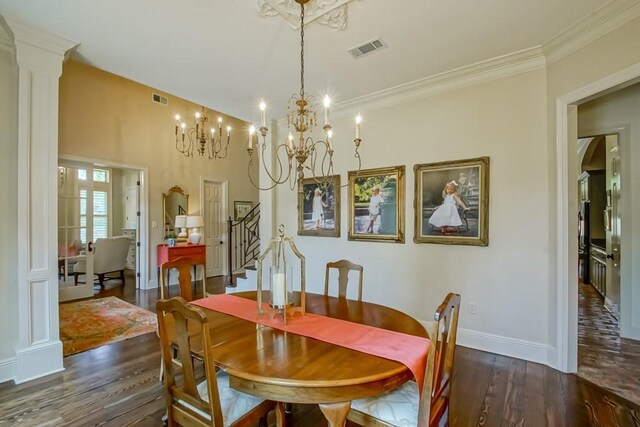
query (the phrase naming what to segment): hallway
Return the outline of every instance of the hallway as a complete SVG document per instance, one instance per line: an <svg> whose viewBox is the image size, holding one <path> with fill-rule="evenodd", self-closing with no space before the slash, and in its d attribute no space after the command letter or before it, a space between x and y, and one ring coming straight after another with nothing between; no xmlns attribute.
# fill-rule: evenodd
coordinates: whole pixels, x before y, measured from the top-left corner
<svg viewBox="0 0 640 427"><path fill-rule="evenodd" d="M640 405L640 377L638 373L640 369L640 341L620 338L618 322L604 307L601 295L590 285L579 283L578 368L578 375L602 387L606 388L635 403Z"/></svg>

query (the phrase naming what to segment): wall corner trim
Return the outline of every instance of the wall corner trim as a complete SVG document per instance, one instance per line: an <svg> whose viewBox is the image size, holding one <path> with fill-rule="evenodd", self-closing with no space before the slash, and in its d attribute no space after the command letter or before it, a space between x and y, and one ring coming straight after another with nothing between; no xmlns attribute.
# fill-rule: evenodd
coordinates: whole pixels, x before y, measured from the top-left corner
<svg viewBox="0 0 640 427"><path fill-rule="evenodd" d="M640 3L636 0L614 0L577 23L567 28L548 42L543 45L543 50L547 58L547 63L552 64L571 54L633 20L640 17Z"/></svg>
<svg viewBox="0 0 640 427"><path fill-rule="evenodd" d="M14 383L19 384L48 375L64 371L62 359L63 350L61 341L57 340L46 343L45 345L33 346L24 350L19 350L16 352L14 376Z"/></svg>
<svg viewBox="0 0 640 427"><path fill-rule="evenodd" d="M56 35L47 32L30 26L17 21L7 19L6 21L13 34L14 42L17 43L19 42L48 51L57 55L64 56L73 48L79 44L78 42Z"/></svg>

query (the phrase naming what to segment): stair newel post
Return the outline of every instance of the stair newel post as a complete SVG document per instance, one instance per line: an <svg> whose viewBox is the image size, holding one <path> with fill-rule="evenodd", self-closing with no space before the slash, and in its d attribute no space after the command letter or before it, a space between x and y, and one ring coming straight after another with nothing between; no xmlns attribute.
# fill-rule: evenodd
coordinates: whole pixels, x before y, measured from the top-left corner
<svg viewBox="0 0 640 427"><path fill-rule="evenodd" d="M225 286L234 287L233 276L233 272L234 268L233 263L233 251L232 247L233 243L233 231L232 218L230 215L227 221L228 237L227 249L228 261L228 282Z"/></svg>

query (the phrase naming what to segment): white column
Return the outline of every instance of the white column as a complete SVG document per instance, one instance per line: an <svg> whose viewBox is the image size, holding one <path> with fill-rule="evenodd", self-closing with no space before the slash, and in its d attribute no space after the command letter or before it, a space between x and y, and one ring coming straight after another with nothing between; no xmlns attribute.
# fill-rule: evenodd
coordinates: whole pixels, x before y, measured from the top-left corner
<svg viewBox="0 0 640 427"><path fill-rule="evenodd" d="M18 103L18 284L18 338L14 382L19 383L63 370L62 345L59 338L57 258L57 168L58 146L58 85L65 53L78 43L12 21L6 20L14 36L19 74Z"/></svg>

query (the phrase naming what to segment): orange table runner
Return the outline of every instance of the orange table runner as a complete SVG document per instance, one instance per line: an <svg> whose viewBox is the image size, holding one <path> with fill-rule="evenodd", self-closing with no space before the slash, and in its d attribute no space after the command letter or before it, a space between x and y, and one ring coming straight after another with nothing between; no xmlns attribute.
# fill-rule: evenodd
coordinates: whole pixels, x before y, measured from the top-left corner
<svg viewBox="0 0 640 427"><path fill-rule="evenodd" d="M258 316L256 301L231 295L223 294L197 300L191 303L202 307L284 331L311 338L365 353L395 361L403 364L412 371L421 390L425 373L425 363L430 341L425 338L406 334L310 313L290 319L285 324L280 320Z"/></svg>

